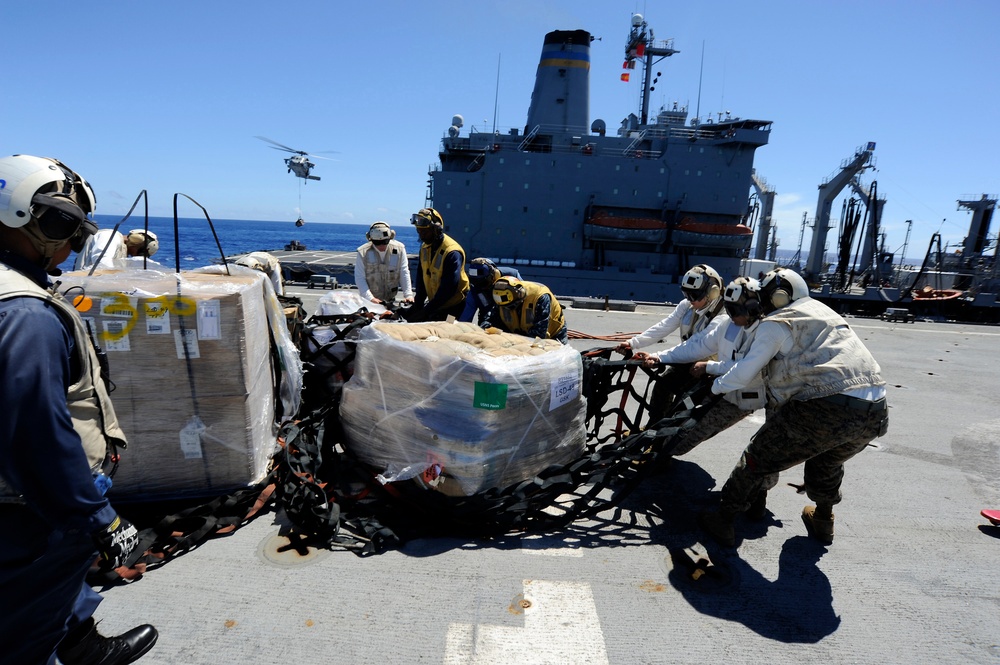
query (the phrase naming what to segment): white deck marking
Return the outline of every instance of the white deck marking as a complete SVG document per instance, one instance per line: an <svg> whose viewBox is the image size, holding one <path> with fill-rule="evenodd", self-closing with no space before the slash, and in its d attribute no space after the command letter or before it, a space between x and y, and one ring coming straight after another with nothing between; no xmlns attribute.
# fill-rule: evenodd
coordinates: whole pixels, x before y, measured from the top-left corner
<svg viewBox="0 0 1000 665"><path fill-rule="evenodd" d="M608 661L604 639L590 585L586 583L525 580L523 598L528 606L523 608L523 627L511 627L498 625L454 623L450 625L446 642L445 665L526 665L541 664L607 665ZM510 609L498 608L498 612L521 611L513 602Z"/></svg>

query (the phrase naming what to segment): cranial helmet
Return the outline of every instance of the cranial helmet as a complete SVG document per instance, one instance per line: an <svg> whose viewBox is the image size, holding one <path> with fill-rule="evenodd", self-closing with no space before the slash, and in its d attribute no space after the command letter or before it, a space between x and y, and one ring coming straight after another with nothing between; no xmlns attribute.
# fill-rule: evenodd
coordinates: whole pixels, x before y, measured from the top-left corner
<svg viewBox="0 0 1000 665"><path fill-rule="evenodd" d="M495 281L500 278L500 271L490 259L484 258L475 258L469 263L466 271L471 283L476 286L482 288L492 286Z"/></svg>
<svg viewBox="0 0 1000 665"><path fill-rule="evenodd" d="M134 229L129 232L126 237L126 246L133 250L135 255L151 257L158 251L158 237L151 231L147 231L143 229Z"/></svg>
<svg viewBox="0 0 1000 665"><path fill-rule="evenodd" d="M90 185L76 173L57 160L26 155L15 155L0 159L0 223L7 227L21 229L31 240L36 249L45 257L47 265L52 256L69 241L75 251L81 250L87 237L97 231L97 224L86 217L96 209L96 198Z"/></svg>
<svg viewBox="0 0 1000 665"><path fill-rule="evenodd" d="M810 296L808 286L803 278L795 272L786 268L776 268L765 275L761 282L761 304L766 314L781 308L801 298Z"/></svg>
<svg viewBox="0 0 1000 665"><path fill-rule="evenodd" d="M504 306L513 304L522 301L526 296L526 289L521 281L513 277L501 277L493 284L493 300L499 305Z"/></svg>
<svg viewBox="0 0 1000 665"><path fill-rule="evenodd" d="M391 240L395 238L395 231L391 229L388 223L382 221L378 221L372 224L365 237L372 242L383 242Z"/></svg>
<svg viewBox="0 0 1000 665"><path fill-rule="evenodd" d="M727 314L732 318L739 316L746 316L748 326L760 319L763 314L760 301L760 285L757 279L746 277L738 277L727 285L723 297L724 304Z"/></svg>
<svg viewBox="0 0 1000 665"><path fill-rule="evenodd" d="M685 273L681 280L681 288L686 298L692 302L707 298L710 302L716 300L721 294L724 282L716 270L706 264L700 264L693 267Z"/></svg>
<svg viewBox="0 0 1000 665"><path fill-rule="evenodd" d="M442 216L434 208L423 208L411 216L411 223L418 227L418 228L432 226L437 228L443 230L444 225Z"/></svg>

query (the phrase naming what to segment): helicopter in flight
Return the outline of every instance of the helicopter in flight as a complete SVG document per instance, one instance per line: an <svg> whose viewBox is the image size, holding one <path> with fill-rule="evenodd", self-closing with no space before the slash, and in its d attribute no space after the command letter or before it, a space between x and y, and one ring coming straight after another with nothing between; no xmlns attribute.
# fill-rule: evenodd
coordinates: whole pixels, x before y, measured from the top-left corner
<svg viewBox="0 0 1000 665"><path fill-rule="evenodd" d="M309 156L319 159L329 159L329 158L317 156L304 151L294 149L262 136L254 137L274 145L270 147L294 154L290 157L283 159L289 172L305 181L312 180L322 180L319 176L311 175L310 171L315 167L315 164L309 160Z"/></svg>

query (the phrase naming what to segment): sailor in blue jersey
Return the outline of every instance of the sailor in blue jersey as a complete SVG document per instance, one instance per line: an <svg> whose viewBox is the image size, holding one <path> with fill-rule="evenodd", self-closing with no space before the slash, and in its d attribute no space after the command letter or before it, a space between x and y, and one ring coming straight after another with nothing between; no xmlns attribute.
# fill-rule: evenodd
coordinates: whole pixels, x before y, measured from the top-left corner
<svg viewBox="0 0 1000 665"><path fill-rule="evenodd" d="M414 304L404 316L407 321L444 321L449 316L460 317L465 307L465 301L469 288L469 280L465 270L465 252L457 242L444 233L444 222L439 212L431 208L425 208L412 215L411 221L415 226L422 244L419 251L418 276L414 284L415 291Z"/></svg>
<svg viewBox="0 0 1000 665"><path fill-rule="evenodd" d="M476 258L469 262L467 272L470 282L470 288L466 301L465 308L458 321L473 322L478 313L478 322L481 326L489 320L491 312L496 306L493 297L493 285L502 275L521 279L521 275L517 269L505 266L497 266L488 258Z"/></svg>
<svg viewBox="0 0 1000 665"><path fill-rule="evenodd" d="M47 274L58 274L58 265L98 227L86 217L95 209L92 189L84 180L56 160L19 155L0 159L0 353L0 398L5 414L0 421L0 599L0 658L4 663L33 665L55 662L56 654L64 665L80 663L131 663L148 651L157 640L156 630L147 624L110 639L98 634L92 615L102 598L84 582L87 571L99 555L106 568L126 565L136 545L136 528L119 516L103 495L105 474L124 440L101 376L101 368L78 313L52 288Z"/></svg>

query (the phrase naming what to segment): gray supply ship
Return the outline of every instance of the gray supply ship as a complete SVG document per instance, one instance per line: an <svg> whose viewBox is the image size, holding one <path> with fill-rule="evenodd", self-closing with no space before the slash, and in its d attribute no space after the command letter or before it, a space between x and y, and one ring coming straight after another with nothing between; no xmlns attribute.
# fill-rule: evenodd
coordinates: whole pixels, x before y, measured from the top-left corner
<svg viewBox="0 0 1000 665"><path fill-rule="evenodd" d="M545 36L525 128L499 132L473 132L462 136L462 117L456 115L440 150L440 165L431 169L427 203L442 213L448 233L462 244L468 258L483 256L516 268L527 279L545 283L556 293L646 301L680 300L679 278L694 264L710 263L727 279L739 274L739 260L747 256L754 232L746 223L755 149L768 143L770 121L723 117L715 121L689 117L685 106L650 112L650 92L661 73L653 71L659 62L677 53L671 41L657 40L641 15L635 14L626 45L623 77L638 75L643 79L640 114L630 113L610 136L602 119L589 120L590 33L584 30L554 31Z"/></svg>

